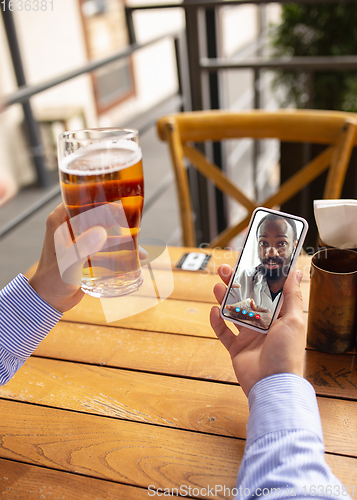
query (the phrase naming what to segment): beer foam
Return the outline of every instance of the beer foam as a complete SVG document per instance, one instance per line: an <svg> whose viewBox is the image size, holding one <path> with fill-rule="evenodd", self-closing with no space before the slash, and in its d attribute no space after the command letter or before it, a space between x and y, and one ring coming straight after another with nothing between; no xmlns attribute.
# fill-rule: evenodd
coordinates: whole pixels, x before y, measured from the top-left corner
<svg viewBox="0 0 357 500"><path fill-rule="evenodd" d="M62 172L71 175L85 176L86 175L99 175L116 172L134 165L140 161L142 157L141 147L133 141L119 140L115 143L107 141L96 144L92 144L86 147L79 148L72 153L62 159L59 163L59 167Z"/></svg>

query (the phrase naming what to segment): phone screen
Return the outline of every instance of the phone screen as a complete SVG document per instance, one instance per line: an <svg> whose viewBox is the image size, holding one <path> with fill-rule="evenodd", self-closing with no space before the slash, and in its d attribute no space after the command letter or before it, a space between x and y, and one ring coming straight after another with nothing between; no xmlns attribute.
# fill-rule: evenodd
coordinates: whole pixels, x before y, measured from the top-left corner
<svg viewBox="0 0 357 500"><path fill-rule="evenodd" d="M306 235L308 224L304 219L280 212L259 208L254 211L238 261L221 307L221 315L226 319L267 333L280 308L283 286L288 275L296 261Z"/></svg>

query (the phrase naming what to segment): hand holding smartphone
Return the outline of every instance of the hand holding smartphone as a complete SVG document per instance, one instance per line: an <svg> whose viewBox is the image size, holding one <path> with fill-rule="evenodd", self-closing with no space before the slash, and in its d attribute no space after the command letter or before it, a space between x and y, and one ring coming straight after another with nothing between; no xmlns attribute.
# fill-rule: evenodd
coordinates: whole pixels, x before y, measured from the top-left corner
<svg viewBox="0 0 357 500"><path fill-rule="evenodd" d="M253 212L239 257L221 305L220 313L222 318L262 333L268 333L271 324L278 316L283 300L282 288L287 277L293 270L305 239L308 228L308 224L305 219L285 213L259 207Z"/></svg>

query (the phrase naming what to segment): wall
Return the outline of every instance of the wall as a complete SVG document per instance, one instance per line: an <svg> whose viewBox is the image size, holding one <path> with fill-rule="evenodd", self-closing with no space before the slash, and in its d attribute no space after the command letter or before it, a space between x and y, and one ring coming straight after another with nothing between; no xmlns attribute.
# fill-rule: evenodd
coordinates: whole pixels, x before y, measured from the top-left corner
<svg viewBox="0 0 357 500"><path fill-rule="evenodd" d="M61 3L55 1L53 10L35 12L31 11L14 11L14 19L25 73L28 84L35 84L49 79L86 62L86 56L79 12L77 3L72 0L61 0ZM85 109L88 121L95 123L92 91L89 76L83 76L33 97L31 102L35 116L39 118L44 111L48 112L51 107L51 113L54 117L58 113L63 113L64 108L79 107ZM35 180L34 170L32 164L22 131L22 124L23 120L21 106L14 105L4 113L3 120L6 125L7 134L5 151L0 152L0 160L13 174L19 187L29 184ZM1 42L0 57L0 64L3 81L1 92L6 95L16 90L16 85L3 23L0 23L0 38Z"/></svg>
<svg viewBox="0 0 357 500"><path fill-rule="evenodd" d="M120 106L100 118L100 124L107 127L110 122L119 125L125 125L125 121L131 117L138 115L177 91L177 77L173 39L167 38L138 51L132 56L136 91L136 97L129 99ZM182 9L164 9L160 10L137 11L133 13L134 24L138 43L144 43L169 34L176 31L183 30L185 25L184 18L184 13ZM156 3L165 3L165 0L136 0L130 2L130 5L142 5Z"/></svg>
<svg viewBox="0 0 357 500"><path fill-rule="evenodd" d="M126 120L148 108L175 92L177 88L177 79L172 40L166 39L161 42L139 51L133 57L134 76L136 87L136 96L97 118L96 114L92 83L89 75L84 75L64 83L31 98L32 107L37 118L70 114L78 108L83 109L88 126L102 126L125 125ZM66 72L87 62L86 49L78 0L54 0L53 11L38 12L14 11L14 16L24 68L28 84L36 84ZM16 105L3 112L2 119L6 129L2 139L0 154L0 171L9 172L19 187L29 184L35 180L34 171L21 127L23 119L21 106ZM181 10L137 13L135 20L138 32L138 41L143 42L182 27L183 15ZM9 95L17 89L3 24L1 19L0 24L0 55L1 95Z"/></svg>

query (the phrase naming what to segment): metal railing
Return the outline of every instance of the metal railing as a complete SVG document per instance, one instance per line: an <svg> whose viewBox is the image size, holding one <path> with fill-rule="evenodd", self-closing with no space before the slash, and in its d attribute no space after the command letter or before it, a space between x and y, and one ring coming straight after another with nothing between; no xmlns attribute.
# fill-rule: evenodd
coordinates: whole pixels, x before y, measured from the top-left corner
<svg viewBox="0 0 357 500"><path fill-rule="evenodd" d="M266 4L273 3L293 3L289 0L185 0L179 4L171 2L158 4L126 6L126 14L131 40L136 40L133 18L133 12L142 10L181 8L185 10L187 46L188 50L188 62L192 110L211 109L221 109L220 101L219 72L228 70L235 71L251 69L253 73L254 108L260 108L262 103L261 90L261 72L265 70L290 70L303 71L307 72L308 92L307 107L312 107L313 83L313 72L324 70L336 70L357 69L357 56L329 57L297 57L277 59L271 59L263 56L259 46L264 45L266 30L264 11ZM245 4L256 5L259 10L259 17L258 38L262 43L258 44L255 58L221 59L217 57L216 13L219 8L233 6L240 6ZM194 177L193 182L196 186L196 192L192 200L194 210L196 214L196 235L198 243L210 241L227 226L225 211L225 206L222 194L209 188L205 179L199 174L191 172ZM214 143L211 158L222 169L222 152L220 143ZM293 0L297 4L319 4L336 3L340 0ZM259 143L255 142L253 148L253 175L256 176L256 168L259 152ZM354 0L347 0L343 3L353 3ZM212 220L217 221L213 227Z"/></svg>
<svg viewBox="0 0 357 500"><path fill-rule="evenodd" d="M206 37L202 30L203 24L198 13L203 12L216 12L217 9L232 6L255 5L262 9L269 3L288 4L292 3L301 4L321 4L340 3L342 0L293 0L245 0L186 0L182 3L167 3L138 5L125 7L130 40L135 43L136 37L133 18L133 12L147 10L181 8L185 10L186 18L186 34L188 41L188 57L190 70L192 102L192 109L203 109L202 85L200 80L202 75L206 73L217 73L223 70L230 70L249 69L258 73L262 70L286 69L299 71L304 70L312 73L316 71L329 70L346 70L357 69L357 56L351 55L341 56L311 57L295 57L275 59L260 57L245 59L221 59L210 53L209 46L213 45L217 46L217 42L212 40L217 36L214 28L206 32ZM258 37L264 37L266 32L264 17L260 15L260 23ZM213 96L211 88L211 100L218 101L218 95ZM343 3L354 3L356 0L343 0ZM201 54L203 48L207 55ZM197 81L197 88L192 86ZM259 93L259 88L254 90ZM254 98L257 103L259 98ZM214 105L209 107L214 110Z"/></svg>
<svg viewBox="0 0 357 500"><path fill-rule="evenodd" d="M28 86L26 83L12 15L10 11L2 11L12 57L13 64L19 87L17 91L3 99L2 104L7 107L17 104L23 105L24 119L28 134L32 156L36 171L38 184L42 187L48 187L49 183L44 162L43 150L37 124L31 110L30 99L37 94L77 77L91 72L118 60L123 59L146 47L153 45L169 37L174 41L176 56L178 84L178 93L171 96L138 116L132 118L127 125L137 128L140 135L154 125L159 117L173 109L182 108L184 104L184 100L181 90L181 57L179 52L183 52L179 45L183 33L175 32L168 35L160 36L143 43L134 42L125 49L114 53L107 57L91 61L75 69L35 85ZM0 229L0 240L13 230L60 194L60 186L57 184L32 205L11 220ZM145 200L145 206L150 206L159 195L156 191L151 198Z"/></svg>
<svg viewBox="0 0 357 500"><path fill-rule="evenodd" d="M188 0L181 3L174 3L128 6L125 9L130 45L126 50L115 53L106 58L91 62L57 77L33 86L27 86L24 77L11 12L3 12L4 20L19 88L17 92L5 98L5 105L10 106L17 103L23 104L26 123L29 130L33 156L40 184L46 185L45 171L43 165L39 167L39 158L42 154L41 147L36 130L37 125L32 115L30 104L31 97L50 88L128 56L145 47L153 44L168 36L172 37L175 44L177 71L179 86L179 99L175 105L194 110L220 108L219 71L251 69L254 76L254 107L259 108L261 104L260 74L264 70L285 69L308 72L311 88L314 71L357 69L357 56L321 57L297 57L278 59L271 59L260 56L259 46L256 57L247 59L235 59L225 60L218 57L216 26L216 12L218 8L248 4L257 6L261 11L258 38L261 42L265 38L264 11L265 5L271 3L291 3L291 0ZM179 8L184 9L186 23L185 38L179 33L169 34L141 44L137 43L133 13L136 11ZM200 177L194 181L197 185L198 195L193 198L200 200L193 205L198 216L196 228L200 234L199 240L209 242L212 238L212 232L218 232L225 228L224 206L223 199L216 194L212 200L212 194L207 194L207 184ZM0 231L0 237L5 234L38 209L37 205L24 213L23 218L19 217ZM217 227L212 229L209 224L208 218L201 215L210 213L212 206L216 206ZM143 130L146 126L141 118L145 118L153 126L157 117L155 108L149 116L136 118ZM222 164L220 144L213 144L213 160L218 165ZM335 3L341 0L294 0L298 4L321 3ZM347 3L351 3L355 0L343 0Z"/></svg>

